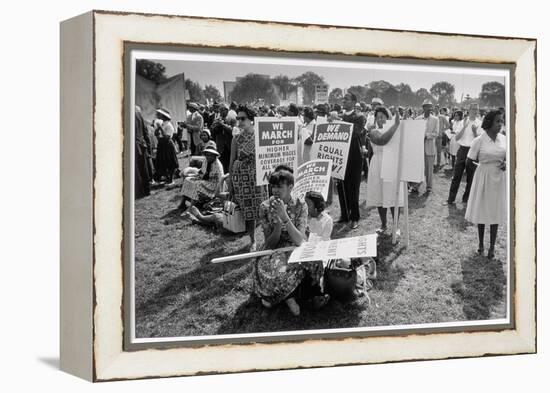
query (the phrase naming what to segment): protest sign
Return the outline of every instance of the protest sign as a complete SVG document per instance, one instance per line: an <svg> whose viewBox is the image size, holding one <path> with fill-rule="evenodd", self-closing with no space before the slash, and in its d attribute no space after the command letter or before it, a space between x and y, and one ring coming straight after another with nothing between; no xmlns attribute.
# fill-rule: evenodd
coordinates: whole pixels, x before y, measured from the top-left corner
<svg viewBox="0 0 550 393"><path fill-rule="evenodd" d="M327 159L332 161L332 177L343 180L345 175L346 168L353 127L353 124L344 122L335 121L335 122L316 124L314 131L314 142L311 149L311 156L312 160L321 159Z"/></svg>
<svg viewBox="0 0 550 393"><path fill-rule="evenodd" d="M295 174L295 183L292 192L292 196L296 198L303 198L308 191L316 191L321 193L326 201L328 194L332 164L330 160L313 160L305 163L300 166Z"/></svg>
<svg viewBox="0 0 550 393"><path fill-rule="evenodd" d="M328 103L328 95L329 97L328 89L328 85L322 84L317 84L319 85L315 85L315 103L318 104L323 104Z"/></svg>
<svg viewBox="0 0 550 393"><path fill-rule="evenodd" d="M303 243L293 251L287 263L295 263L311 261L319 261L331 259L348 258L377 257L377 247L376 243L377 235L367 235L322 241L317 240Z"/></svg>
<svg viewBox="0 0 550 393"><path fill-rule="evenodd" d="M390 141L384 146L383 151L381 171L381 178L387 181L395 181L398 173L398 162L401 162L401 173L399 181L420 182L424 181L424 140L425 134L426 120L401 120L400 124L398 129ZM400 139L403 145L402 156L399 158L400 144Z"/></svg>
<svg viewBox="0 0 550 393"><path fill-rule="evenodd" d="M297 128L298 118L294 117L257 117L255 120L255 130L257 137L255 138L256 164L256 179L257 185L265 185L269 183L269 177L275 168L279 165L287 165L294 170L296 170L297 164Z"/></svg>

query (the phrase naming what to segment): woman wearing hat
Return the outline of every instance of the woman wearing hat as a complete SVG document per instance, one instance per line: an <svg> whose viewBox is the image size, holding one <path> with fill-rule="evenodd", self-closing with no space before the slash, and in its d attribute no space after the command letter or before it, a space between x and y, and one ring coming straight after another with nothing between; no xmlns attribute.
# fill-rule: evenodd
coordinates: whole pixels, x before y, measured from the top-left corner
<svg viewBox="0 0 550 393"><path fill-rule="evenodd" d="M387 208L390 207L392 215L394 215L395 197L395 193L399 183L392 181L384 181L381 176L383 147L392 139L400 124L400 113L396 112L393 124L389 124L390 113L385 107L380 106L375 109L376 128L370 131L370 139L373 149L373 154L369 168L367 184L366 203L367 207L372 206L377 207L381 222L381 227L376 231L380 234L385 233L387 229ZM399 206L403 206L404 202L404 195L400 189L399 196Z"/></svg>
<svg viewBox="0 0 550 393"><path fill-rule="evenodd" d="M195 177L188 177L184 179L182 187L182 200L179 207L186 210L182 215L186 214L188 209L186 206L186 202L190 202L192 207L197 203L205 203L214 198L219 183L224 174L222 165L218 158L220 156L215 147L209 146L204 149L202 153L206 158L206 168L203 173L199 171L199 175Z"/></svg>
<svg viewBox="0 0 550 393"><path fill-rule="evenodd" d="M200 141L197 146L197 153L202 156L203 151L208 147L215 147L213 148L217 150L217 146L215 142L211 139L211 133L209 129L206 128L201 131L200 136Z"/></svg>
<svg viewBox="0 0 550 393"><path fill-rule="evenodd" d="M168 110L159 107L156 112L157 120L155 134L157 135L158 141L156 160L155 164L157 181L160 181L162 176L164 176L166 180L166 185L170 186L174 184L173 179L174 172L179 166L177 157L176 148L172 138L175 130L171 122L171 116Z"/></svg>
<svg viewBox="0 0 550 393"><path fill-rule="evenodd" d="M229 168L230 175L228 179L228 186L230 194L243 211L246 227L251 240L251 251L256 251L255 229L259 214L259 207L262 202L268 198L267 186L258 186L256 180L256 169L254 120L256 113L251 107L242 105L237 109L237 118L239 127L243 131L232 139L230 163Z"/></svg>

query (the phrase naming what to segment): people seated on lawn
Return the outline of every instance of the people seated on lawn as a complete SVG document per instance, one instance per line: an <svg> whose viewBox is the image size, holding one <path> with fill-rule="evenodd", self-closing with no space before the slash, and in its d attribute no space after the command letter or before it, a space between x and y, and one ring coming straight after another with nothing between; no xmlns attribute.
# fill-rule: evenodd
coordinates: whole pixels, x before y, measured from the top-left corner
<svg viewBox="0 0 550 393"><path fill-rule="evenodd" d="M289 170L281 169L272 173L269 180L273 195L261 203L259 210L259 218L265 238L264 250L274 250L291 246L298 246L306 240L306 234L308 211L306 202L291 195L294 184L293 174ZM294 316L300 315L300 307L297 301L300 285L306 276L311 277L311 282L319 282L323 272L322 263L318 262L295 264L287 264L291 251L278 250L269 255L260 257L255 260L253 266L253 291L261 300L263 305L269 308L284 301Z"/></svg>
<svg viewBox="0 0 550 393"><path fill-rule="evenodd" d="M222 163L218 160L219 154L215 147L209 146L202 151L206 159L206 168L200 170L196 176L189 176L184 178L181 191L182 195L182 199L179 208L185 210L182 216L186 215L188 211L187 202L192 206L198 204L203 204L211 200L215 197L217 189L221 179L224 176Z"/></svg>

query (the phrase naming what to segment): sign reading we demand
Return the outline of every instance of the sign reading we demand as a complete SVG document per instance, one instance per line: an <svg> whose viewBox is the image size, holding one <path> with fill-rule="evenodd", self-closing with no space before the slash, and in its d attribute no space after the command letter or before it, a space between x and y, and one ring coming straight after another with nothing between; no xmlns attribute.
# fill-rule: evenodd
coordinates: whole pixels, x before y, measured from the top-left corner
<svg viewBox="0 0 550 393"><path fill-rule="evenodd" d="M256 177L257 185L265 185L269 183L269 178L274 169L280 165L287 165L295 171L297 166L297 117L257 117L255 120L255 126L256 136L255 140L256 160Z"/></svg>
<svg viewBox="0 0 550 393"><path fill-rule="evenodd" d="M331 122L316 124L314 132L314 139L311 151L311 156L312 160L319 159L327 159L332 161L332 177L342 180L344 179L352 134L353 124L345 122Z"/></svg>

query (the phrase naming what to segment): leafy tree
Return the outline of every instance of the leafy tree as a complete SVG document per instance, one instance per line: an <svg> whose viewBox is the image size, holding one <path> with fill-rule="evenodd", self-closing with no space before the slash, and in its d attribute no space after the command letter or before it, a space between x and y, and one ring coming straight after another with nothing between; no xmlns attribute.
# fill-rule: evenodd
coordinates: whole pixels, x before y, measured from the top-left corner
<svg viewBox="0 0 550 393"><path fill-rule="evenodd" d="M292 79L287 76L283 75L278 75L272 79L273 85L277 87L279 92L279 98L283 100L287 100L289 93L295 91L297 87L295 83Z"/></svg>
<svg viewBox="0 0 550 393"><path fill-rule="evenodd" d="M398 92L398 96L397 105L407 106L411 106L415 105L415 101L416 97L409 84L401 83L395 86L395 87Z"/></svg>
<svg viewBox="0 0 550 393"><path fill-rule="evenodd" d="M149 60L143 59L138 59L136 62L136 73L141 76L145 78L158 84L163 82L167 80L165 73L165 68L162 64L154 62Z"/></svg>
<svg viewBox="0 0 550 393"><path fill-rule="evenodd" d="M185 79L185 87L186 89L189 93L189 97L190 101L195 102L200 102L205 103L206 99L205 95L201 87L198 83L193 81L189 79Z"/></svg>
<svg viewBox="0 0 550 393"><path fill-rule="evenodd" d="M234 88L231 93L231 99L241 103L254 102L262 98L266 104L279 104L279 99L276 94L274 86L271 80L260 74L249 73L237 81Z"/></svg>
<svg viewBox="0 0 550 393"><path fill-rule="evenodd" d="M204 95L206 99L217 101L221 101L222 99L220 91L214 86L212 85L205 85L204 91Z"/></svg>
<svg viewBox="0 0 550 393"><path fill-rule="evenodd" d="M449 106L453 105L456 101L454 95L455 91L455 87L450 83L445 81L441 81L432 85L430 89L430 93L440 106Z"/></svg>
<svg viewBox="0 0 550 393"><path fill-rule="evenodd" d="M479 97L481 105L485 106L494 107L503 107L505 104L505 88L503 84L496 81L483 83Z"/></svg>
<svg viewBox="0 0 550 393"><path fill-rule="evenodd" d="M333 88L329 94L329 98L328 99L330 104L342 104L343 92L341 88Z"/></svg>
<svg viewBox="0 0 550 393"><path fill-rule="evenodd" d="M297 85L301 86L304 90L304 104L309 105L313 104L315 99L315 85L321 84L325 84L324 78L314 72L308 71L294 79Z"/></svg>
<svg viewBox="0 0 550 393"><path fill-rule="evenodd" d="M432 101L435 99L433 97L428 90L424 88L421 88L417 90L415 94L416 98L414 106L421 106L424 101L428 99Z"/></svg>
<svg viewBox="0 0 550 393"><path fill-rule="evenodd" d="M383 91L381 95L381 97L385 104L386 105L388 106L397 104L399 100L399 92L394 86L390 84L390 86Z"/></svg>
<svg viewBox="0 0 550 393"><path fill-rule="evenodd" d="M368 87L376 91L379 97L391 86L393 86L389 82L382 80L378 80L380 81L373 81L369 83Z"/></svg>
<svg viewBox="0 0 550 393"><path fill-rule="evenodd" d="M356 95L357 97L358 102L363 101L364 101L367 93L367 88L364 86L357 85L355 86L350 86L347 90L348 93L352 93Z"/></svg>

